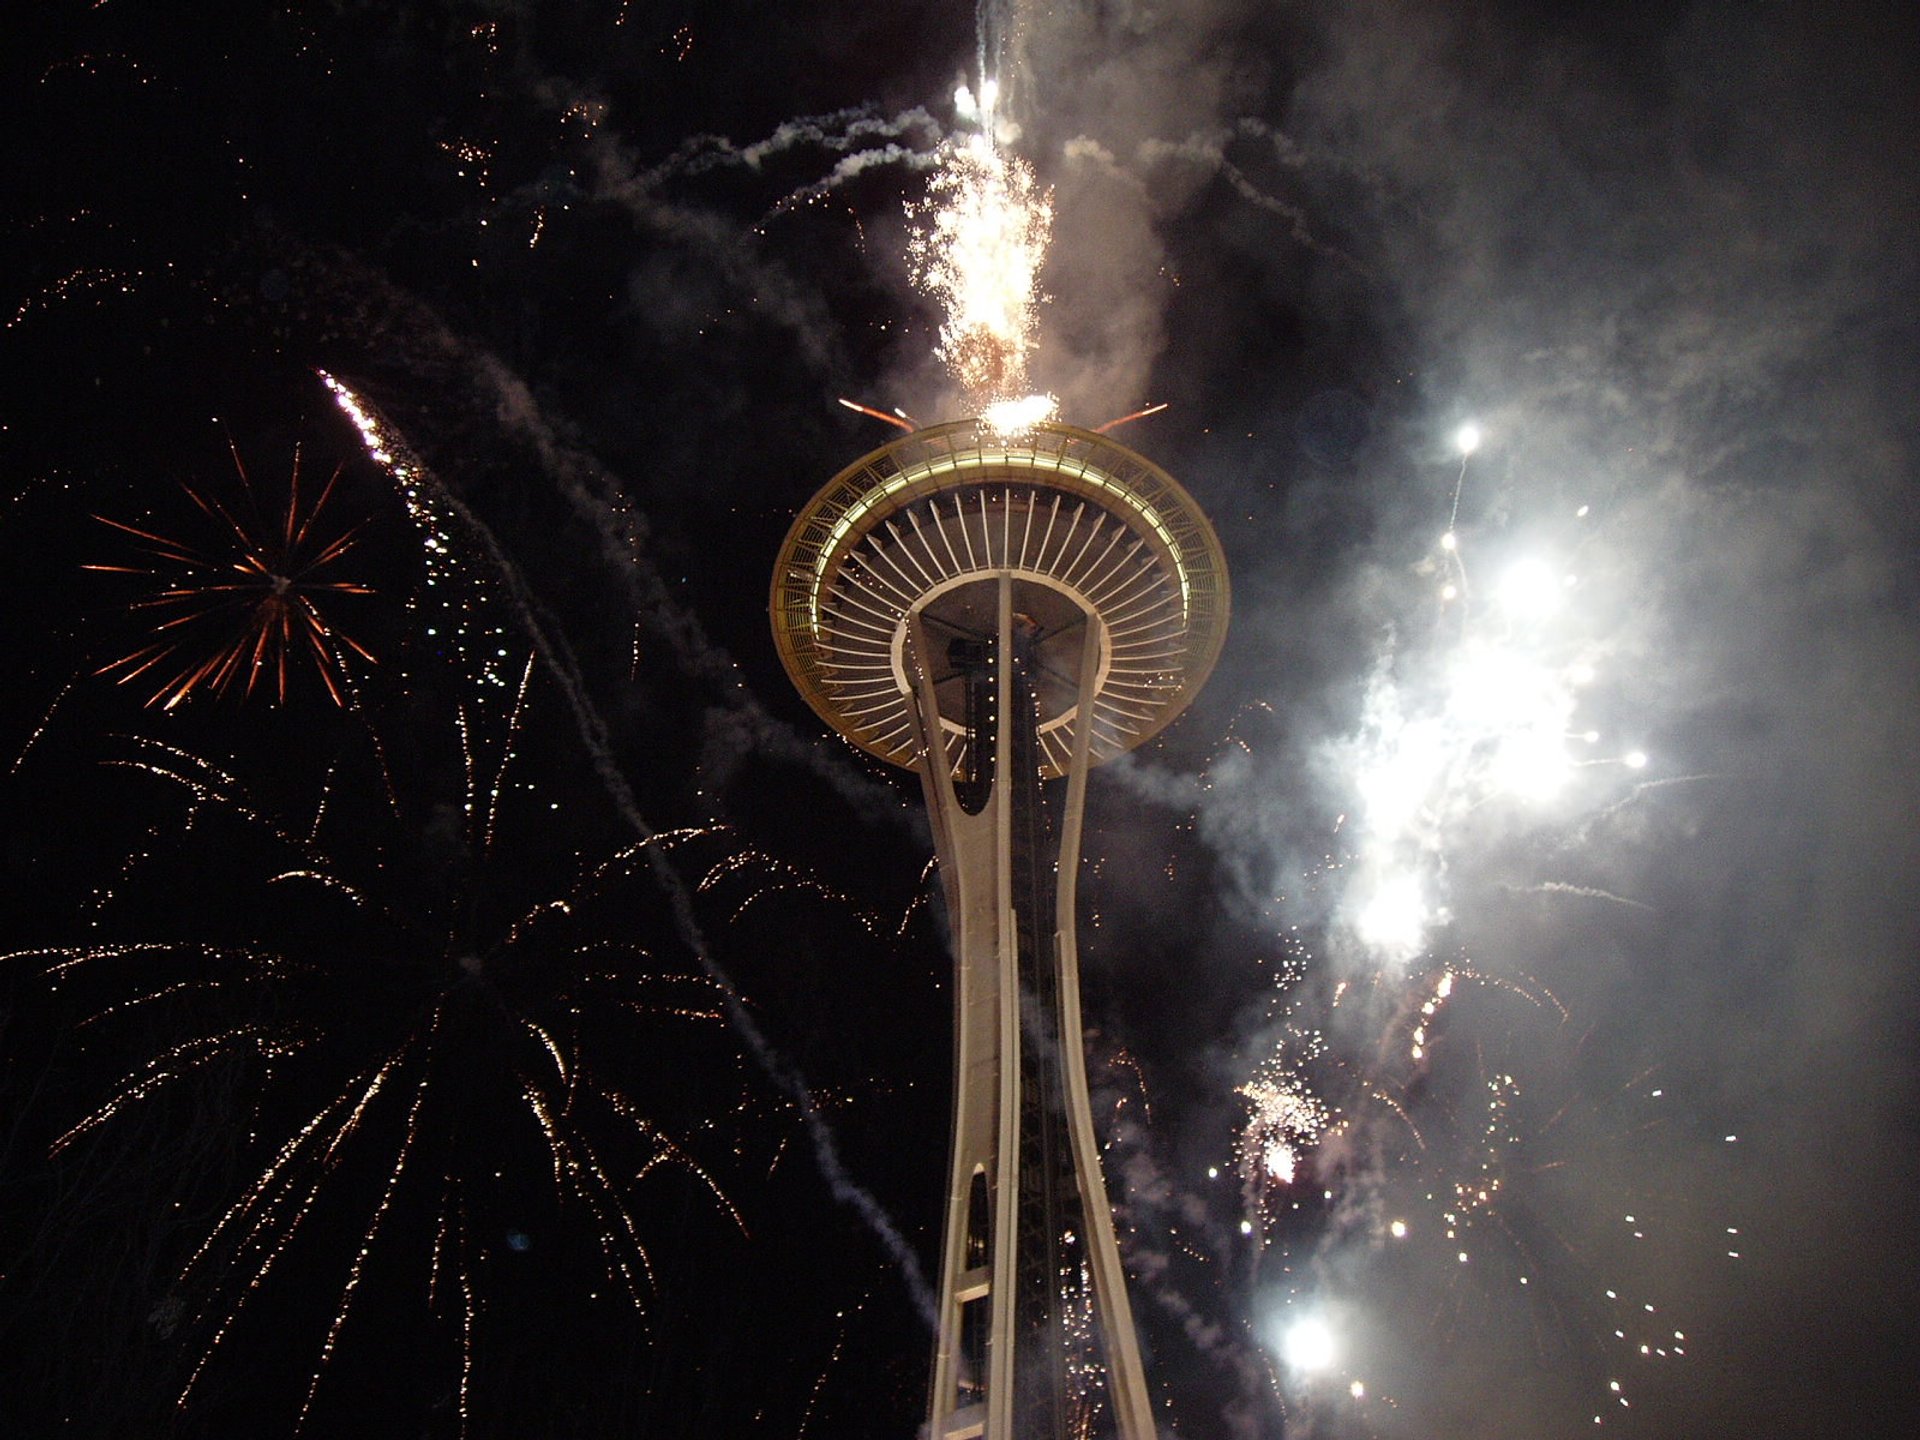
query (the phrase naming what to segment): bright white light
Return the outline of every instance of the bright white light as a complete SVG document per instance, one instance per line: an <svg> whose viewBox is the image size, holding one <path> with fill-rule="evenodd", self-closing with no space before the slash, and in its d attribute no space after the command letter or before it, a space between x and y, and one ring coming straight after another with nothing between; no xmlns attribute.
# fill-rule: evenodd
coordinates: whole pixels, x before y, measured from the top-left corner
<svg viewBox="0 0 1920 1440"><path fill-rule="evenodd" d="M1637 770L1647 767L1649 757L1642 751L1634 750L1623 757L1623 762L1628 768Z"/></svg>
<svg viewBox="0 0 1920 1440"><path fill-rule="evenodd" d="M1542 666L1523 648L1487 642L1467 642L1449 659L1442 739L1443 753L1452 759L1493 737L1520 734L1565 734L1571 703L1553 670Z"/></svg>
<svg viewBox="0 0 1920 1440"><path fill-rule="evenodd" d="M1016 399L997 401L984 407L980 418L989 428L1002 437L1017 435L1030 430L1036 425L1052 418L1058 412L1058 402L1054 396L1043 394L1032 394Z"/></svg>
<svg viewBox="0 0 1920 1440"><path fill-rule="evenodd" d="M1295 1321L1285 1333L1282 1345L1282 1357L1290 1367L1301 1372L1323 1371L1335 1361L1337 1349L1333 1334L1324 1322L1312 1317Z"/></svg>
<svg viewBox="0 0 1920 1440"><path fill-rule="evenodd" d="M1483 438L1480 426L1471 420L1460 426L1455 436L1456 447L1463 456L1471 455L1479 448Z"/></svg>
<svg viewBox="0 0 1920 1440"><path fill-rule="evenodd" d="M1562 577L1542 559L1529 558L1514 562L1501 577L1497 592L1501 604L1516 618L1538 620L1554 613L1563 602L1565 589Z"/></svg>
<svg viewBox="0 0 1920 1440"><path fill-rule="evenodd" d="M1452 530L1442 534L1439 543L1442 549L1451 552L1457 550L1458 544L1457 536Z"/></svg>
<svg viewBox="0 0 1920 1440"><path fill-rule="evenodd" d="M1408 1232L1408 1227L1405 1221L1397 1219L1391 1223L1389 1228L1392 1236L1397 1239L1405 1238Z"/></svg>
<svg viewBox="0 0 1920 1440"><path fill-rule="evenodd" d="M1354 1380L1349 1387L1349 1395L1356 1400L1365 1398L1366 1390L1364 1384L1358 1380Z"/></svg>
<svg viewBox="0 0 1920 1440"><path fill-rule="evenodd" d="M1296 1176L1297 1160L1293 1148L1283 1140L1274 1140L1267 1148L1265 1159L1266 1170L1271 1178L1280 1184L1291 1184Z"/></svg>
<svg viewBox="0 0 1920 1440"><path fill-rule="evenodd" d="M983 113L990 115L997 105L998 93L997 81L990 78L983 81L980 93L980 108Z"/></svg>
<svg viewBox="0 0 1920 1440"><path fill-rule="evenodd" d="M1533 800L1546 800L1557 794L1568 777L1569 764L1561 738L1556 734L1535 733L1513 736L1501 744L1496 761L1496 770L1501 787L1509 793Z"/></svg>
<svg viewBox="0 0 1920 1440"><path fill-rule="evenodd" d="M1354 929L1359 938L1369 946L1404 957L1415 953L1423 946L1429 913L1419 876L1402 872L1384 877L1361 907L1354 921Z"/></svg>

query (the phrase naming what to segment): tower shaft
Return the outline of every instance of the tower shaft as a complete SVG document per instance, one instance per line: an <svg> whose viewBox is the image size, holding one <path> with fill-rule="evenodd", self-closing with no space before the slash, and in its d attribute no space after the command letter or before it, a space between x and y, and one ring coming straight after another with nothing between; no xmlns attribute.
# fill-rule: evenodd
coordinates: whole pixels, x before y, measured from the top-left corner
<svg viewBox="0 0 1920 1440"><path fill-rule="evenodd" d="M1079 1007L1075 893L1100 646L1099 626L1084 625L1070 763L1064 780L1043 783L1036 688L1041 667L1030 619L1016 610L1016 576L1008 568L988 579L995 592L989 633L948 639L924 611L907 616L901 654L910 693L905 697L956 943L954 1118L928 1431L930 1440L1060 1440L1069 1435L1116 1435L1121 1440L1151 1440L1155 1432L1092 1126ZM957 777L941 727L940 676L950 685L956 671L965 683L965 764Z"/></svg>

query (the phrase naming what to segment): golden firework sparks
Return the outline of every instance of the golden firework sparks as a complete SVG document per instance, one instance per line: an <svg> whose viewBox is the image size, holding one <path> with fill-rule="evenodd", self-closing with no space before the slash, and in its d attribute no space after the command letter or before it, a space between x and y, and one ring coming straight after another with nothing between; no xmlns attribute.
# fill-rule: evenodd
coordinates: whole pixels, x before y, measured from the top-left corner
<svg viewBox="0 0 1920 1440"><path fill-rule="evenodd" d="M956 98L962 113L978 120L978 130L943 143L926 200L909 210L916 229L908 251L914 281L946 307L936 355L950 368L976 410L985 415L998 406L1016 405L1013 411L999 411L1011 424L1029 425L1052 409L1045 397L1028 396L1028 359L1035 340L1038 276L1051 236L1052 196L1040 188L1029 165L994 144L993 86L987 82L978 105L964 88Z"/></svg>

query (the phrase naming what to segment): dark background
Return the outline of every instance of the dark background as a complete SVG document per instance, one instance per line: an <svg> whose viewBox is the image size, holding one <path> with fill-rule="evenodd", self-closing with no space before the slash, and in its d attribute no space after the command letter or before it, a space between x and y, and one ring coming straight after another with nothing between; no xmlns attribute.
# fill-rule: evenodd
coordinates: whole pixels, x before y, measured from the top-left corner
<svg viewBox="0 0 1920 1440"><path fill-rule="evenodd" d="M0 729L0 1380L9 1435L909 1435L920 1419L929 1346L903 1256L933 1257L948 1115L947 965L916 786L826 736L781 675L763 618L770 563L791 516L832 473L892 434L834 397L946 419L958 406L930 357L938 315L906 282L904 214L984 33L1002 72L1009 143L1052 188L1057 222L1034 374L1086 426L1161 400L1172 408L1119 433L1184 481L1215 520L1235 578L1235 624L1210 687L1164 739L1095 780L1083 905L1090 1064L1150 1374L1176 1434L1632 1436L1910 1434L1914 1420L1916 665L1914 24L1903 6L1423 4L738 5L152 5L39 5L4 43L4 729ZM230 446L272 518L299 450L304 496L339 467L322 528L360 526L325 613L371 652L343 709L299 663L286 701L201 692L169 711L96 670L148 642L155 579L81 568L146 563L117 521L218 550L225 542L181 484L247 513ZM1488 784L1502 683L1447 678L1482 640L1595 674L1566 720L1597 761L1538 804ZM272 1225L194 1256L302 1124L398 1055L396 1077L336 1152L299 1151ZM1468 581L1538 548L1579 581L1550 617L1438 603L1455 481ZM1291 1185L1270 1183L1241 1089L1263 1073L1337 1112ZM1410 948L1369 944L1353 913L1385 864L1417 879L1435 911ZM607 1178L557 1184L526 1078L570 1096ZM413 511L316 377L324 369L377 408L412 468ZM1283 1336L1307 1312L1339 1337L1326 1373L1290 1368ZM1407 825L1370 850L1368 795L1421 786ZM1487 437L1462 474L1453 431L1473 416ZM69 1145L73 1125L166 1073ZM641 1115L696 1165L661 1163ZM1405 778L1427 735L1445 761Z"/></svg>

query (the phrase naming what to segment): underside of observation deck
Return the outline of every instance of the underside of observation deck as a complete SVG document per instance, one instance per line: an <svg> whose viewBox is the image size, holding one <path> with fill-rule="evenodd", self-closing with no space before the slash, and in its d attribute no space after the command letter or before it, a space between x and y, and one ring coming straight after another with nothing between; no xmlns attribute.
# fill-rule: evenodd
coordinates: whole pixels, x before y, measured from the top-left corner
<svg viewBox="0 0 1920 1440"><path fill-rule="evenodd" d="M1011 443L964 422L914 433L862 459L827 486L795 523L776 565L771 606L776 637L795 684L824 719L861 748L902 767L916 764L903 655L909 615L920 615L940 633L958 639L979 631L990 579L1010 574L1019 586L1017 605L1037 629L1039 752L1043 774L1064 775L1081 724L1091 727L1090 763L1098 763L1151 737L1182 710L1218 655L1228 608L1226 571L1217 541L1189 495L1156 466L1104 437L1064 426L1045 426ZM940 744L956 772L968 767L964 690L958 669L940 674ZM1090 625L1097 633L1095 686L1084 716L1078 701L1078 633Z"/></svg>

